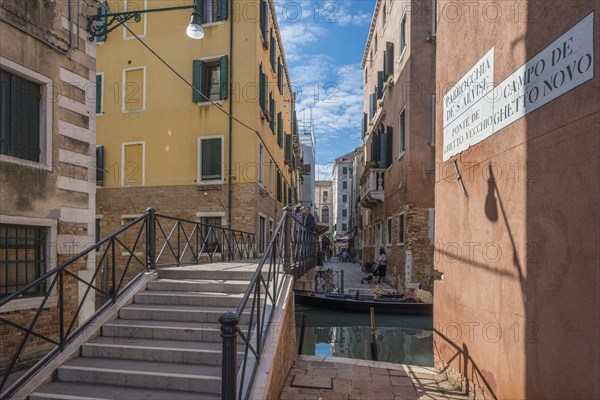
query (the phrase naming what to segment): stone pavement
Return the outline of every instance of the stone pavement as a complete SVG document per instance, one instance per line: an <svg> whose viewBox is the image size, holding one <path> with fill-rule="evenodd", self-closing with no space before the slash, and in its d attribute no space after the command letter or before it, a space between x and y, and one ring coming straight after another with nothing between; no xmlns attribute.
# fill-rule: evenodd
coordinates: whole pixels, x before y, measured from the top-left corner
<svg viewBox="0 0 600 400"><path fill-rule="evenodd" d="M394 288L382 281L382 283L367 283L361 284L361 280L364 275L360 265L348 262L342 262L338 261L337 257L333 257L331 262L326 261L323 267L317 267L317 269L331 269L334 271L344 271L344 287L346 293L355 293L355 289L359 289L361 293L367 294L372 293L373 289L377 286L381 289L388 292L395 292ZM379 279L374 276L375 281Z"/></svg>
<svg viewBox="0 0 600 400"><path fill-rule="evenodd" d="M456 390L455 386L431 368L372 361L330 357L308 356L298 356L287 379L285 387L280 396L281 400L380 400L463 400L469 398Z"/></svg>

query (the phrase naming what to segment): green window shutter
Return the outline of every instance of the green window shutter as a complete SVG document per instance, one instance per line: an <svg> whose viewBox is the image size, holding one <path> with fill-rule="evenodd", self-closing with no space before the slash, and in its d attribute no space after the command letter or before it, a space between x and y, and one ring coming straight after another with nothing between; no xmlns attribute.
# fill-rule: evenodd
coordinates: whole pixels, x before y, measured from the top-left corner
<svg viewBox="0 0 600 400"><path fill-rule="evenodd" d="M272 72L276 72L276 40L274 36L272 31L271 29L271 33L270 37L271 41L270 46L271 46L270 51L270 60Z"/></svg>
<svg viewBox="0 0 600 400"><path fill-rule="evenodd" d="M98 74L96 76L96 114L98 114L102 113L102 75Z"/></svg>
<svg viewBox="0 0 600 400"><path fill-rule="evenodd" d="M261 109L262 110L266 109L266 102L265 81L265 76L262 69L262 63L259 67L259 105Z"/></svg>
<svg viewBox="0 0 600 400"><path fill-rule="evenodd" d="M100 145L96 147L96 184L99 186L103 186L104 182L104 146Z"/></svg>
<svg viewBox="0 0 600 400"><path fill-rule="evenodd" d="M262 34L263 41L263 45L265 48L267 47L269 42L268 41L267 35L268 31L268 19L269 11L268 4L266 0L261 0L260 21L260 26Z"/></svg>
<svg viewBox="0 0 600 400"><path fill-rule="evenodd" d="M277 79L277 82L280 94L282 94L282 86L283 76L282 78L283 70L283 66L281 62L280 57L278 57Z"/></svg>
<svg viewBox="0 0 600 400"><path fill-rule="evenodd" d="M283 149L283 127L282 116L282 112L278 112L277 115L277 142L279 147Z"/></svg>
<svg viewBox="0 0 600 400"><path fill-rule="evenodd" d="M220 11L219 20L221 20L222 21L227 19L228 15L228 0L220 0Z"/></svg>
<svg viewBox="0 0 600 400"><path fill-rule="evenodd" d="M206 100L201 93L205 93L203 85L204 83L203 75L204 65L203 61L197 60L193 60L193 82L192 82L194 89L193 88L192 98L193 102L202 102Z"/></svg>
<svg viewBox="0 0 600 400"><path fill-rule="evenodd" d="M270 98L270 127L272 131L273 134L275 134L275 109L276 105L271 93Z"/></svg>
<svg viewBox="0 0 600 400"><path fill-rule="evenodd" d="M228 66L228 56L222 56L220 59L220 100L227 99L228 93L228 80L229 76L228 71L229 71Z"/></svg>

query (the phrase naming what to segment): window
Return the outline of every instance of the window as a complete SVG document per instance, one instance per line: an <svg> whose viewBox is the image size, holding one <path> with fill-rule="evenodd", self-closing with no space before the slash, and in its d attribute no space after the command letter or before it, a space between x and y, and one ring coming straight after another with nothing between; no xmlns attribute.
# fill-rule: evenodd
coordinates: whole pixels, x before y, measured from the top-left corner
<svg viewBox="0 0 600 400"><path fill-rule="evenodd" d="M192 100L198 103L211 101L226 100L228 93L228 56L223 56L219 58L211 60L193 60L193 87Z"/></svg>
<svg viewBox="0 0 600 400"><path fill-rule="evenodd" d="M210 23L222 21L227 19L228 4L227 0L204 0L204 9L202 15L202 23Z"/></svg>
<svg viewBox="0 0 600 400"><path fill-rule="evenodd" d="M41 85L4 70L0 70L0 154L20 159L36 162L45 162L45 153L42 149L46 133L43 115L44 106L40 100L44 91Z"/></svg>
<svg viewBox="0 0 600 400"><path fill-rule="evenodd" d="M406 150L406 126L405 109L403 109L400 114L399 119L398 142L399 140L399 154L398 158L401 158L404 153Z"/></svg>
<svg viewBox="0 0 600 400"><path fill-rule="evenodd" d="M406 14L402 19L401 23L400 32L400 56L402 55L407 45L407 41L406 22Z"/></svg>
<svg viewBox="0 0 600 400"><path fill-rule="evenodd" d="M220 252L221 248L222 232L222 217L202 217L199 221L202 225L202 237L205 242L204 252L212 254Z"/></svg>
<svg viewBox="0 0 600 400"><path fill-rule="evenodd" d="M277 191L276 198L277 196L277 201L281 203L282 201L282 175L280 171L277 171L277 176L276 187Z"/></svg>
<svg viewBox="0 0 600 400"><path fill-rule="evenodd" d="M283 148L284 141L283 138L284 133L283 132L283 125L282 112L278 112L277 115L277 143L280 148Z"/></svg>
<svg viewBox="0 0 600 400"><path fill-rule="evenodd" d="M133 68L124 69L123 76L122 113L130 112L139 112L145 110L145 98L146 76L146 67L137 67Z"/></svg>
<svg viewBox="0 0 600 400"><path fill-rule="evenodd" d="M283 183L283 203L284 205L288 204L288 200L287 195L288 192L287 181L284 180Z"/></svg>
<svg viewBox="0 0 600 400"><path fill-rule="evenodd" d="M274 222L275 221L271 218L269 218L269 242L273 236Z"/></svg>
<svg viewBox="0 0 600 400"><path fill-rule="evenodd" d="M261 185L264 181L263 177L264 175L264 148L262 144L263 143L259 143L259 151L258 172L258 181Z"/></svg>
<svg viewBox="0 0 600 400"><path fill-rule="evenodd" d="M343 169L343 175L347 175L348 171L348 168L344 166Z"/></svg>
<svg viewBox="0 0 600 400"><path fill-rule="evenodd" d="M141 20L137 23L134 19L130 19L125 25L127 27L123 27L123 39L127 40L136 38L131 32L140 37L144 37L146 35L147 23L146 16L142 13L140 16ZM124 11L134 11L143 10L147 9L147 0L124 0Z"/></svg>
<svg viewBox="0 0 600 400"><path fill-rule="evenodd" d="M387 18L386 11L386 4L384 1L382 12L382 26L385 27L386 23L386 16Z"/></svg>
<svg viewBox="0 0 600 400"><path fill-rule="evenodd" d="M273 34L273 30L271 27L270 34L270 60L272 72L276 73L276 63L277 51L276 40Z"/></svg>
<svg viewBox="0 0 600 400"><path fill-rule="evenodd" d="M266 94L268 90L268 79L267 75L263 71L262 62L259 67L259 102L260 107L263 112L267 110L267 98Z"/></svg>
<svg viewBox="0 0 600 400"><path fill-rule="evenodd" d="M278 87L280 94L283 94L283 65L281 62L281 57L278 57L277 66L277 81Z"/></svg>
<svg viewBox="0 0 600 400"><path fill-rule="evenodd" d="M377 53L378 43L377 33L376 35L375 33L374 42L374 49L375 53Z"/></svg>
<svg viewBox="0 0 600 400"><path fill-rule="evenodd" d="M342 201L343 203L347 203L347 196L348 195L344 194L342 196Z"/></svg>
<svg viewBox="0 0 600 400"><path fill-rule="evenodd" d="M259 216L259 235L258 233L259 241L259 251L260 253L264 253L265 245L266 225L266 218L263 216Z"/></svg>
<svg viewBox="0 0 600 400"><path fill-rule="evenodd" d="M347 230L347 225L346 223L342 223L342 232L346 232Z"/></svg>
<svg viewBox="0 0 600 400"><path fill-rule="evenodd" d="M436 142L436 95L432 93L431 98L431 133L430 144L431 146L435 146Z"/></svg>
<svg viewBox="0 0 600 400"><path fill-rule="evenodd" d="M199 137L199 148L198 181L199 183L208 182L223 182L223 137L219 136Z"/></svg>
<svg viewBox="0 0 600 400"><path fill-rule="evenodd" d="M401 213L398 217L398 240L397 244L399 245L403 245L404 244L405 236L405 213Z"/></svg>
<svg viewBox="0 0 600 400"><path fill-rule="evenodd" d="M391 246L392 242L392 218L388 218L387 221L387 229L386 242L387 246Z"/></svg>
<svg viewBox="0 0 600 400"><path fill-rule="evenodd" d="M99 186L103 186L104 182L104 146L100 145L96 147L96 185Z"/></svg>
<svg viewBox="0 0 600 400"><path fill-rule="evenodd" d="M346 218L348 214L347 210L348 211L347 209L342 209L342 217L345 218Z"/></svg>
<svg viewBox="0 0 600 400"><path fill-rule="evenodd" d="M347 181L342 181L342 189L347 189Z"/></svg>
<svg viewBox="0 0 600 400"><path fill-rule="evenodd" d="M270 189L270 193L273 193L274 177L274 173L273 162L274 161L270 160L269 169L269 173Z"/></svg>
<svg viewBox="0 0 600 400"><path fill-rule="evenodd" d="M47 241L48 227L5 224L0 224L0 298L4 297L19 290L35 280L46 272L47 258ZM40 296L45 294L46 288L46 282L34 287L26 293L26 296Z"/></svg>
<svg viewBox="0 0 600 400"><path fill-rule="evenodd" d="M131 143L122 143L122 169L121 186L139 186L144 185L145 176L145 171L144 142L135 142Z"/></svg>
<svg viewBox="0 0 600 400"><path fill-rule="evenodd" d="M329 224L329 208L328 206L324 206L321 211L322 221L323 224Z"/></svg>
<svg viewBox="0 0 600 400"><path fill-rule="evenodd" d="M260 0L260 28L263 40L263 47L266 49L268 45L267 30L268 32L268 22L269 8L267 0Z"/></svg>
<svg viewBox="0 0 600 400"><path fill-rule="evenodd" d="M275 119L276 113L276 104L271 91L269 95L270 103L269 107L270 109L270 128L273 134L277 133L276 132L276 123Z"/></svg>
<svg viewBox="0 0 600 400"><path fill-rule="evenodd" d="M322 194L323 200L323 202L327 202L328 200L328 192L326 189L325 192L324 190Z"/></svg>
<svg viewBox="0 0 600 400"><path fill-rule="evenodd" d="M103 113L103 82L104 74L102 73L97 73L96 76L96 114L98 115Z"/></svg>

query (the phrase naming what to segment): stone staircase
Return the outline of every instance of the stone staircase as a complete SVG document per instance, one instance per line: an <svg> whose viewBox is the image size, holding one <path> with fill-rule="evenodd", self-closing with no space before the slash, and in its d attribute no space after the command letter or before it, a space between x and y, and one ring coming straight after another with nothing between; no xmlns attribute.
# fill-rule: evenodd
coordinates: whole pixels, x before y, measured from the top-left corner
<svg viewBox="0 0 600 400"><path fill-rule="evenodd" d="M58 368L55 381L40 387L29 396L29 400L58 399L70 400L79 399L158 399L220 399L221 385L221 356L222 342L218 317L228 311L235 311L240 302L252 276L257 267L257 263L224 263L164 269L158 270L158 279L148 282L147 290L136 294L133 303L120 309L118 318L102 326L100 336L89 341L82 346L80 356L67 362ZM249 316L242 317L241 326L246 322ZM241 362L241 352L237 358Z"/></svg>

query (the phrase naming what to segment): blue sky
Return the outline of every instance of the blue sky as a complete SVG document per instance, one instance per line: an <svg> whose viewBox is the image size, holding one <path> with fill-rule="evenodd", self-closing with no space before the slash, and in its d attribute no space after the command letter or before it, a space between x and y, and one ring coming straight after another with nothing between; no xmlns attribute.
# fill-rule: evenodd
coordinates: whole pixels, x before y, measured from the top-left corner
<svg viewBox="0 0 600 400"><path fill-rule="evenodd" d="M361 144L361 138L363 107L363 77L360 66L372 16L375 0L329 0L321 1L299 0L275 0L278 20L280 28L288 67L294 88L298 94L297 103L298 120L309 119L309 111L311 107L317 145L316 149L318 178L330 178L331 165L335 158L352 151Z"/></svg>

